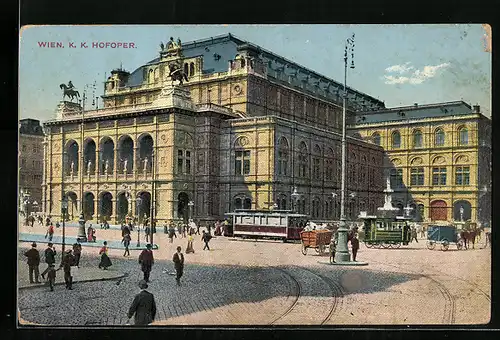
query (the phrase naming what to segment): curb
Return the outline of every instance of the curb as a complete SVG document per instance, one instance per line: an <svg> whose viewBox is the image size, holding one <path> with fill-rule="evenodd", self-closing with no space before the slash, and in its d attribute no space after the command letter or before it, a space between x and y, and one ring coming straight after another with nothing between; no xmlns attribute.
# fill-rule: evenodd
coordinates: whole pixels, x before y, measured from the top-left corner
<svg viewBox="0 0 500 340"><path fill-rule="evenodd" d="M108 281L121 279L128 276L128 274L127 273L123 273L119 276L112 277L110 278L90 279L86 279L78 281L74 281L73 284L80 283L91 282ZM34 284L27 286L21 286L17 288L20 290L26 290L44 287L49 287L48 283L46 281L45 283L39 284ZM54 284L54 286L65 285L65 282L58 282Z"/></svg>

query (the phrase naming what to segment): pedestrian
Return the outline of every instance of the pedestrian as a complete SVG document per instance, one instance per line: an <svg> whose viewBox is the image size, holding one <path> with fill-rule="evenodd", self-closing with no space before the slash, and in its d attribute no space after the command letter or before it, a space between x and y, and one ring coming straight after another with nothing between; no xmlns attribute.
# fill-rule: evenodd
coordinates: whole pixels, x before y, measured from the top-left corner
<svg viewBox="0 0 500 340"><path fill-rule="evenodd" d="M354 233L354 234L351 240L352 252L353 257L353 261L356 262L356 258L359 247L359 241L357 237L357 233Z"/></svg>
<svg viewBox="0 0 500 340"><path fill-rule="evenodd" d="M64 278L66 286L66 289L71 290L72 290L72 283L73 279L71 275L71 267L74 263L74 257L72 254L72 250L68 249L64 255L63 253L63 258L60 267L57 269L63 268L64 274Z"/></svg>
<svg viewBox="0 0 500 340"><path fill-rule="evenodd" d="M186 238L187 237L186 233L187 229L187 225L184 223L183 222L182 229L182 234L183 238Z"/></svg>
<svg viewBox="0 0 500 340"><path fill-rule="evenodd" d="M417 234L418 236L417 231L415 227L412 227L411 230L411 237L410 242L414 241L412 240L414 239L418 244Z"/></svg>
<svg viewBox="0 0 500 340"><path fill-rule="evenodd" d="M56 228L58 228L60 227L60 223L58 222L56 222L56 226L55 224Z"/></svg>
<svg viewBox="0 0 500 340"><path fill-rule="evenodd" d="M152 245L147 243L146 248L148 249L144 249L141 253L139 257L139 264L141 264L141 270L143 271L144 275L144 279L146 282L150 282L149 277L150 277L150 273L152 269L152 265L154 264L154 259L152 249Z"/></svg>
<svg viewBox="0 0 500 340"><path fill-rule="evenodd" d="M180 278L181 278L183 274L184 262L184 257L181 251L181 247L179 245L177 248L177 252L174 254L173 259L174 265L176 272L176 279L177 285L180 285Z"/></svg>
<svg viewBox="0 0 500 340"><path fill-rule="evenodd" d="M221 226L219 221L216 221L215 226L214 236L220 236L221 234Z"/></svg>
<svg viewBox="0 0 500 340"><path fill-rule="evenodd" d="M130 232L131 232L128 226L127 225L123 225L122 228L122 237L123 237L127 234L131 235L130 234Z"/></svg>
<svg viewBox="0 0 500 340"><path fill-rule="evenodd" d="M329 245L330 255L330 261L331 263L335 263L336 247L336 242L334 234L331 240Z"/></svg>
<svg viewBox="0 0 500 340"><path fill-rule="evenodd" d="M131 241L131 238L130 233L128 233L123 236L122 243L124 244L125 250L125 251L123 256L130 256L129 246Z"/></svg>
<svg viewBox="0 0 500 340"><path fill-rule="evenodd" d="M144 232L145 234L145 239L146 243L149 243L149 239L151 231L150 227L148 226L150 225L146 225L145 228Z"/></svg>
<svg viewBox="0 0 500 340"><path fill-rule="evenodd" d="M35 242L32 243L32 248L24 253L24 254L27 258L27 262L29 270L29 277L30 283L41 283L39 280L39 272L40 256L39 252L36 248L37 246ZM35 281L33 281L33 271L35 275Z"/></svg>
<svg viewBox="0 0 500 340"><path fill-rule="evenodd" d="M155 300L153 294L147 291L148 286L146 280L141 280L139 283L139 287L142 291L136 295L130 307L127 315L130 320L134 315L134 325L148 325L154 321L156 314L156 305Z"/></svg>
<svg viewBox="0 0 500 340"><path fill-rule="evenodd" d="M47 216L46 221L46 225L47 227L51 225L51 221L49 216Z"/></svg>
<svg viewBox="0 0 500 340"><path fill-rule="evenodd" d="M182 234L182 222L179 222L177 226L178 234L179 232L179 238Z"/></svg>
<svg viewBox="0 0 500 340"><path fill-rule="evenodd" d="M78 243L73 244L73 252L75 259L75 264L79 269L79 263L81 255L82 248L80 243L76 242Z"/></svg>
<svg viewBox="0 0 500 340"><path fill-rule="evenodd" d="M46 233L45 237L46 239L48 235L49 241L52 241L53 236L54 232L54 227L51 222L48 228Z"/></svg>
<svg viewBox="0 0 500 340"><path fill-rule="evenodd" d="M100 256L101 254L101 260L99 264L99 269L107 270L108 267L112 266L111 260L110 259L107 254L108 252L107 243L105 240L103 243L103 247L100 249L99 254Z"/></svg>
<svg viewBox="0 0 500 340"><path fill-rule="evenodd" d="M199 221L198 222L196 225L196 234L200 235L200 227L201 225Z"/></svg>
<svg viewBox="0 0 500 340"><path fill-rule="evenodd" d="M47 269L47 276L50 289L50 291L54 291L54 288L56 276L56 272L55 265L51 263Z"/></svg>
<svg viewBox="0 0 500 340"><path fill-rule="evenodd" d="M203 250L208 249L210 252L209 243L209 242L212 237L210 234L204 231L203 230L202 240L205 244Z"/></svg>
<svg viewBox="0 0 500 340"><path fill-rule="evenodd" d="M34 216L30 216L30 221L32 229L34 227L35 217Z"/></svg>
<svg viewBox="0 0 500 340"><path fill-rule="evenodd" d="M132 222L129 222L129 226L128 224L129 228L130 229L128 230L133 231L134 226Z"/></svg>
<svg viewBox="0 0 500 340"><path fill-rule="evenodd" d="M169 243L173 243L173 238L175 235L175 230L173 226L174 225L170 225L168 232L169 242Z"/></svg>
<svg viewBox="0 0 500 340"><path fill-rule="evenodd" d="M46 280L45 279L44 275L49 271L50 267L50 266L55 264L55 260L56 252L55 248L53 248L53 244L52 243L48 243L48 246L46 250L45 251L45 261L48 266L41 274L42 279Z"/></svg>
<svg viewBox="0 0 500 340"><path fill-rule="evenodd" d="M186 249L186 254L193 253L195 252L193 248L193 243L194 239L193 234L190 234L188 237L188 241Z"/></svg>
<svg viewBox="0 0 500 340"><path fill-rule="evenodd" d="M93 228L92 229L92 224L90 224L87 231L87 238L88 242L95 242L94 238L95 232Z"/></svg>

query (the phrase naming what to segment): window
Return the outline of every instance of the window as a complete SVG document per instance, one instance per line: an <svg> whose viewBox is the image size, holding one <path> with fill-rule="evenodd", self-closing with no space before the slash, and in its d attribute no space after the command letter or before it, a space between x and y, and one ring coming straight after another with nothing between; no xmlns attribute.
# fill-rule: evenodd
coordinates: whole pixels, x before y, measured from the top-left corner
<svg viewBox="0 0 500 340"><path fill-rule="evenodd" d="M185 154L185 162L186 166L185 171L188 175L189 174L191 173L191 153L190 151L186 151Z"/></svg>
<svg viewBox="0 0 500 340"><path fill-rule="evenodd" d="M193 62L191 63L190 64L190 76L193 76L195 72L195 67Z"/></svg>
<svg viewBox="0 0 500 340"><path fill-rule="evenodd" d="M334 160L332 159L328 159L326 162L326 170L325 177L326 175L326 180L330 180L329 181L333 180L333 174L334 168L333 164Z"/></svg>
<svg viewBox="0 0 500 340"><path fill-rule="evenodd" d="M458 185L469 185L470 181L470 170L469 166L457 166L455 172L455 184Z"/></svg>
<svg viewBox="0 0 500 340"><path fill-rule="evenodd" d="M251 209L252 202L250 198L245 198L243 204L243 208L246 209Z"/></svg>
<svg viewBox="0 0 500 340"><path fill-rule="evenodd" d="M396 149L401 147L401 136L399 132L397 131L395 131L392 135L392 147Z"/></svg>
<svg viewBox="0 0 500 340"><path fill-rule="evenodd" d="M468 130L465 128L463 128L459 130L459 144L462 145L467 145L468 143Z"/></svg>
<svg viewBox="0 0 500 340"><path fill-rule="evenodd" d="M235 211L237 209L242 209L242 199L240 198L236 198L234 201L234 207Z"/></svg>
<svg viewBox="0 0 500 340"><path fill-rule="evenodd" d="M184 157L183 158L184 153L183 150L178 150L177 168L177 172L180 174L183 173Z"/></svg>
<svg viewBox="0 0 500 340"><path fill-rule="evenodd" d="M35 168L36 167L35 163L36 164L34 159L33 161L32 159L32 168Z"/></svg>
<svg viewBox="0 0 500 340"><path fill-rule="evenodd" d="M381 138L379 133L374 133L372 136L373 143L377 145L380 145L381 143Z"/></svg>
<svg viewBox="0 0 500 340"><path fill-rule="evenodd" d="M395 188L399 188L403 186L403 169L391 169L390 175L391 179L391 187Z"/></svg>
<svg viewBox="0 0 500 340"><path fill-rule="evenodd" d="M424 184L424 169L423 167L420 167L416 168L411 168L411 178L410 183L411 181L411 186L423 186Z"/></svg>
<svg viewBox="0 0 500 340"><path fill-rule="evenodd" d="M418 130L414 132L413 137L413 147L416 148L421 148L422 146L422 135L421 131Z"/></svg>
<svg viewBox="0 0 500 340"><path fill-rule="evenodd" d="M288 148L288 144L286 140L287 139L282 138L280 141L279 145L278 156L278 175L281 175L286 176L288 171L287 172L288 164L288 155L289 157Z"/></svg>
<svg viewBox="0 0 500 340"><path fill-rule="evenodd" d="M445 134L443 130L442 129L438 129L435 133L435 146L443 146L445 143Z"/></svg>
<svg viewBox="0 0 500 340"><path fill-rule="evenodd" d="M185 63L184 66L184 73L186 76L190 73L188 73L189 71L189 67L187 63Z"/></svg>
<svg viewBox="0 0 500 340"><path fill-rule="evenodd" d="M299 167L299 177L307 177L308 169L308 160L307 149L305 145L305 143L302 143L300 148L299 155L299 161L298 159Z"/></svg>
<svg viewBox="0 0 500 340"><path fill-rule="evenodd" d="M317 180L321 179L320 172L320 159L318 158L313 158L313 178Z"/></svg>
<svg viewBox="0 0 500 340"><path fill-rule="evenodd" d="M446 185L446 169L445 167L437 168L439 167L434 167L433 169L433 173L432 184L435 185Z"/></svg>
<svg viewBox="0 0 500 340"><path fill-rule="evenodd" d="M238 175L246 175L250 174L250 151L242 150L244 151L236 151L235 154L235 174Z"/></svg>

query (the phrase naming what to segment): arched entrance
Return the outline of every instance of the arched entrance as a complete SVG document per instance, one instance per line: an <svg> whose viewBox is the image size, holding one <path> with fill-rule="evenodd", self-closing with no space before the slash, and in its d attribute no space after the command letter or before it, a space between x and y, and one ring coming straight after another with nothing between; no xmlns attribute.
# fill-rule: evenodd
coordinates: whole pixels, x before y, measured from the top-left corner
<svg viewBox="0 0 500 340"><path fill-rule="evenodd" d="M88 139L84 145L84 174L94 174L95 172L96 160L96 145L93 139Z"/></svg>
<svg viewBox="0 0 500 340"><path fill-rule="evenodd" d="M178 206L177 210L178 218L182 218L186 223L188 219L189 210L188 212L188 203L189 199L188 195L184 192L180 192L178 196Z"/></svg>
<svg viewBox="0 0 500 340"><path fill-rule="evenodd" d="M151 201L151 194L148 192L142 192L138 194L137 207L137 212L139 224L144 222L144 216L149 217L150 215Z"/></svg>
<svg viewBox="0 0 500 340"><path fill-rule="evenodd" d="M101 152L100 173L101 175L108 174L112 174L114 169L114 143L112 139L106 136L101 142L101 146L100 148Z"/></svg>
<svg viewBox="0 0 500 340"><path fill-rule="evenodd" d="M84 204L83 208L84 218L86 220L92 220L94 213L94 201L95 197L93 193L89 192L88 192L84 194Z"/></svg>
<svg viewBox="0 0 500 340"><path fill-rule="evenodd" d="M125 221L125 217L127 216L129 207L128 205L128 201L125 192L123 192L118 194L117 201L117 218L120 223Z"/></svg>
<svg viewBox="0 0 500 340"><path fill-rule="evenodd" d="M456 221L466 221L471 219L471 204L469 201L465 200L459 200L454 203L453 214L455 222Z"/></svg>
<svg viewBox="0 0 500 340"><path fill-rule="evenodd" d="M447 205L445 201L441 200L436 200L432 202L431 201L430 212L430 217L431 221L446 221L447 219Z"/></svg>
<svg viewBox="0 0 500 340"><path fill-rule="evenodd" d="M72 173L77 175L79 163L79 146L77 142L73 140L72 140L67 143L66 152L66 167L65 165L66 170L66 174L69 175Z"/></svg>
<svg viewBox="0 0 500 340"><path fill-rule="evenodd" d="M99 216L102 222L103 221L109 221L112 214L113 214L112 199L112 194L108 192L102 192L100 196L100 209Z"/></svg>
<svg viewBox="0 0 500 340"><path fill-rule="evenodd" d="M134 154L134 145L133 141L131 137L127 135L121 137L118 143L119 148L119 152L118 156L121 164L120 171L123 173L131 174L133 172L134 162L133 156Z"/></svg>
<svg viewBox="0 0 500 340"><path fill-rule="evenodd" d="M139 152L139 157L137 160L138 168L141 173L146 172L150 172L152 168L153 140L149 134L145 134L139 138L138 142Z"/></svg>
<svg viewBox="0 0 500 340"><path fill-rule="evenodd" d="M77 197L76 193L72 192L67 192L66 196L68 200L68 218L73 219L74 219L75 216L78 216L78 206Z"/></svg>

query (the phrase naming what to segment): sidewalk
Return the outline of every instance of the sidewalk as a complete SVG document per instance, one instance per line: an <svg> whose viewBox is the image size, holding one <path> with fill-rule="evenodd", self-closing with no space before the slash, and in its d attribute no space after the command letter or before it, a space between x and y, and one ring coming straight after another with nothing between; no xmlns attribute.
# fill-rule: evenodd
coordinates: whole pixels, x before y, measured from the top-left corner
<svg viewBox="0 0 500 340"><path fill-rule="evenodd" d="M95 242L82 242L81 245L88 247L96 247L100 248L103 246L103 242L107 240L107 245L109 249L125 249L121 241L113 240L99 239ZM27 233L19 233L19 242L34 242L42 244L47 244L50 240L41 234ZM129 246L129 250L139 250L146 249L146 242L141 241L140 245L141 246L137 247L137 242L132 240ZM70 246L78 241L77 240L76 237L66 236L65 241L66 246ZM56 244L62 244L62 236L53 236L51 243ZM154 249L158 249L158 245L156 243L153 247Z"/></svg>
<svg viewBox="0 0 500 340"><path fill-rule="evenodd" d="M107 270L102 270L95 267L79 267L81 268L72 267L73 284L74 283L94 281L115 280L124 277L126 274L120 271L114 270L112 267ZM48 284L41 277L39 278L43 284L31 284L29 281L29 271L26 262L19 260L18 263L18 271L17 280L19 289L27 289L41 287L45 287L49 290ZM57 271L56 281L55 285L64 285L64 274L62 270ZM44 271L47 266L45 263L41 263L39 267L40 274Z"/></svg>

